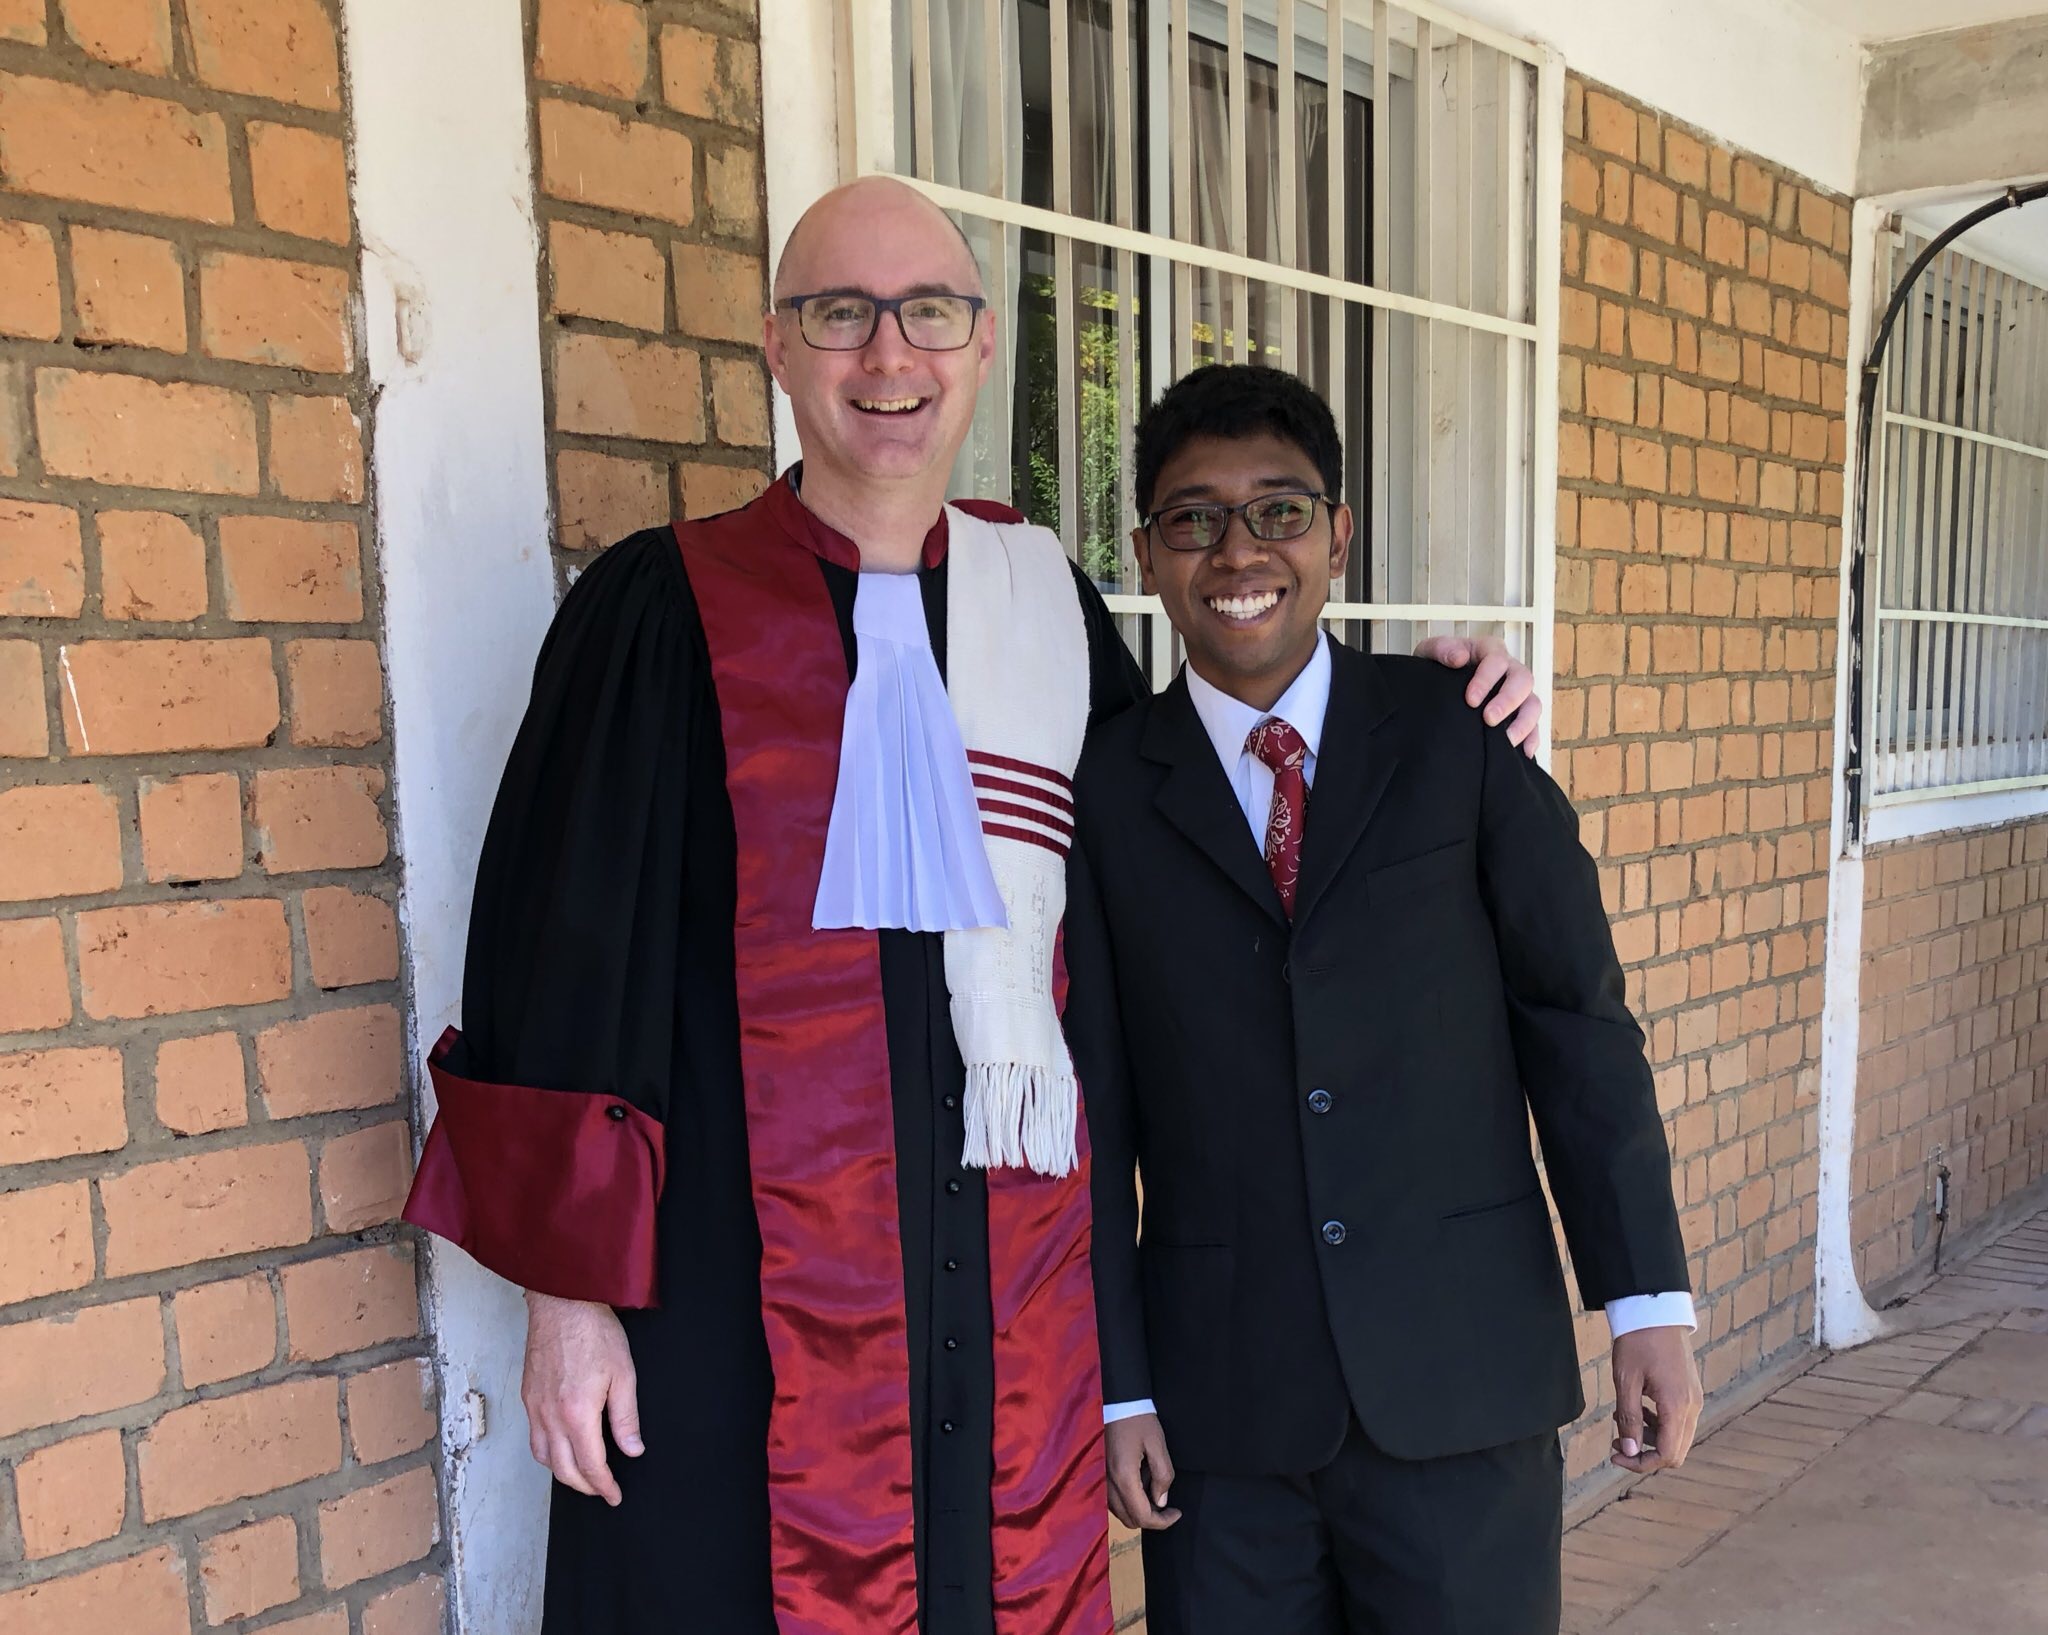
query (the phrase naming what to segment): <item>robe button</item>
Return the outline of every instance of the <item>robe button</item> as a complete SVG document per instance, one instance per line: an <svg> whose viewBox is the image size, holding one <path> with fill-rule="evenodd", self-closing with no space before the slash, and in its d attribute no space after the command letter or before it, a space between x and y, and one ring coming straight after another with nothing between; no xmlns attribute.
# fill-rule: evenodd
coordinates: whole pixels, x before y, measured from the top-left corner
<svg viewBox="0 0 2048 1635"><path fill-rule="evenodd" d="M942 1104L945 1109L950 1111L958 1108L958 1100L957 1096L949 1093L942 1098Z"/></svg>
<svg viewBox="0 0 2048 1635"><path fill-rule="evenodd" d="M954 1422L949 1419L941 1421L940 1427L942 1434L950 1435L956 1430L956 1426Z"/></svg>
<svg viewBox="0 0 2048 1635"><path fill-rule="evenodd" d="M627 1110L623 1105L614 1104L606 1107L606 1117L614 1122L623 1122L628 1116Z"/></svg>
<svg viewBox="0 0 2048 1635"><path fill-rule="evenodd" d="M959 1342L955 1337L947 1337L944 1341L944 1348L948 1351L954 1351L958 1349Z"/></svg>
<svg viewBox="0 0 2048 1635"><path fill-rule="evenodd" d="M944 1263L944 1268L948 1273L955 1272L960 1268L957 1259L948 1258Z"/></svg>
<svg viewBox="0 0 2048 1635"><path fill-rule="evenodd" d="M1332 1220L1324 1224L1321 1230L1321 1235L1326 1244L1334 1247L1342 1244L1348 1235L1346 1226L1340 1221Z"/></svg>
<svg viewBox="0 0 2048 1635"><path fill-rule="evenodd" d="M1307 1105L1312 1112L1319 1115L1329 1113L1333 1104L1333 1098L1326 1089L1316 1088L1310 1092L1307 1098Z"/></svg>
<svg viewBox="0 0 2048 1635"><path fill-rule="evenodd" d="M956 1179L952 1180L948 1180L945 1184L945 1190L950 1195L956 1195L960 1193L961 1189L961 1183Z"/></svg>

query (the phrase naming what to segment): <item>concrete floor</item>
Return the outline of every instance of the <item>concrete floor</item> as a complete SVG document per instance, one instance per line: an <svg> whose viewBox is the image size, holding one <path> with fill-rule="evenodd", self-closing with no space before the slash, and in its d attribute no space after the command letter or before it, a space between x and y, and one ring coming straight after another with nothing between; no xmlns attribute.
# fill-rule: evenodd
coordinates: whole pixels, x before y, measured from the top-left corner
<svg viewBox="0 0 2048 1635"><path fill-rule="evenodd" d="M1911 1333L1832 1358L1708 1440L1684 1470L1651 1479L1610 1505L1567 1538L1568 1602L1576 1570L1580 1607L1567 1613L1567 1628L1619 1635L1887 1635L1891 1632L1966 1631L1974 1635L2048 1635L2048 1213L2002 1239L1899 1312Z"/></svg>

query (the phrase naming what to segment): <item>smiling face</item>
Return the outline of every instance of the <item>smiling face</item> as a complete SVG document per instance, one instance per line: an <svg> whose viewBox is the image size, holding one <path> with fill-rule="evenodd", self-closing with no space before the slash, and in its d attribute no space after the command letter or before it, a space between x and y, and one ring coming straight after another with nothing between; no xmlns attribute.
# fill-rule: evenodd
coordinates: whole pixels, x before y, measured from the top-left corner
<svg viewBox="0 0 2048 1635"><path fill-rule="evenodd" d="M1348 560L1353 523L1349 507L1317 505L1318 517L1298 539L1270 542L1252 538L1241 516L1232 518L1222 540L1210 550L1181 552L1166 548L1153 525L1141 526L1132 537L1146 592L1157 595L1186 645L1189 664L1209 683L1256 708L1270 708L1305 666L1319 637L1318 617ZM1204 435L1190 438L1164 462L1152 489L1153 516L1190 504L1236 505L1279 491L1322 493L1323 481L1306 451L1271 431L1238 438Z"/></svg>
<svg viewBox="0 0 2048 1635"><path fill-rule="evenodd" d="M765 340L769 369L791 399L808 476L859 482L936 482L941 488L972 423L976 396L990 368L995 342L994 315L982 312L969 345L952 352L923 351L909 345L895 316L883 314L869 344L855 351L822 350L805 343L795 313L777 308L766 320ZM808 211L791 235L776 276L775 299L829 292L854 292L881 297L936 293L983 294L979 273L960 234L938 208L904 184L871 177L830 192Z"/></svg>

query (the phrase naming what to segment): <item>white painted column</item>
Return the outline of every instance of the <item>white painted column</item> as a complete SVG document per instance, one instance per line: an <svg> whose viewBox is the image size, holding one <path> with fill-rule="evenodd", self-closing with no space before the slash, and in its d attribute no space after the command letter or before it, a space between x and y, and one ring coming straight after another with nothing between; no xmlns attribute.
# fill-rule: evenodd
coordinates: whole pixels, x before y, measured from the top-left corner
<svg viewBox="0 0 2048 1635"><path fill-rule="evenodd" d="M763 167L771 270L777 261L797 220L813 201L842 181L839 149L840 87L836 64L844 40L845 24L843 0L776 0L764 9L761 60L763 107ZM801 456L789 400L779 386L772 386L774 464L781 471Z"/></svg>
<svg viewBox="0 0 2048 1635"><path fill-rule="evenodd" d="M531 665L553 610L531 161L521 8L493 0L343 0L353 126L354 198L363 246L366 353L376 401L370 450L395 752L395 798L414 1027L412 1061L457 1017L470 892L490 804L529 689ZM442 1387L456 1629L475 1635L532 1635L539 1625L548 1481L529 1453L517 1391L525 1325L520 1293L439 1239L428 1240L426 1306ZM434 1108L421 1073L422 1130ZM451 66L460 65L460 93L451 95Z"/></svg>
<svg viewBox="0 0 2048 1635"><path fill-rule="evenodd" d="M1863 844L1848 842L1844 773L1851 730L1849 669L1854 635L1849 593L1849 554L1854 547L1856 495L1862 477L1856 440L1861 364L1871 344L1875 324L1874 251L1879 212L1866 200L1853 207L1846 413L1849 443L1844 477L1843 556L1841 561L1829 878L1818 1118L1818 1190L1815 1258L1815 1340L1836 1349L1865 1343L1891 1332L1896 1325L1866 1302L1856 1270L1851 1221L1861 1005L1860 983L1864 916Z"/></svg>

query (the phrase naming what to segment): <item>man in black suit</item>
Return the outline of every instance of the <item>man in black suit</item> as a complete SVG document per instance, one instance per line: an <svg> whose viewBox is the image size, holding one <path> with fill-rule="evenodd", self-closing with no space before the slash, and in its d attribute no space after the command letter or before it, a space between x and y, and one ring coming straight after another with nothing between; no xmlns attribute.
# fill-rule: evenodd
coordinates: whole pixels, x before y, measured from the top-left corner
<svg viewBox="0 0 2048 1635"><path fill-rule="evenodd" d="M1348 558L1353 519L1340 501L1341 451L1329 408L1294 376L1250 366L1201 369L1169 389L1138 428L1136 556L1187 648L1188 667L1170 688L1097 731L1079 769L1066 951L1078 1001L1068 1014L1096 1156L1095 1256L1114 1510L1144 1533L1148 1612L1154 1635L1529 1635L1558 1628L1562 1476L1556 1429L1582 1411L1573 1321L1528 1128L1534 1122L1584 1302L1605 1307L1615 1332L1616 1463L1638 1472L1683 1461L1701 1403L1688 1337L1693 1315L1661 1121L1600 898L1571 807L1548 777L1462 703L1460 678L1429 662L1361 654L1324 637L1317 619Z"/></svg>

